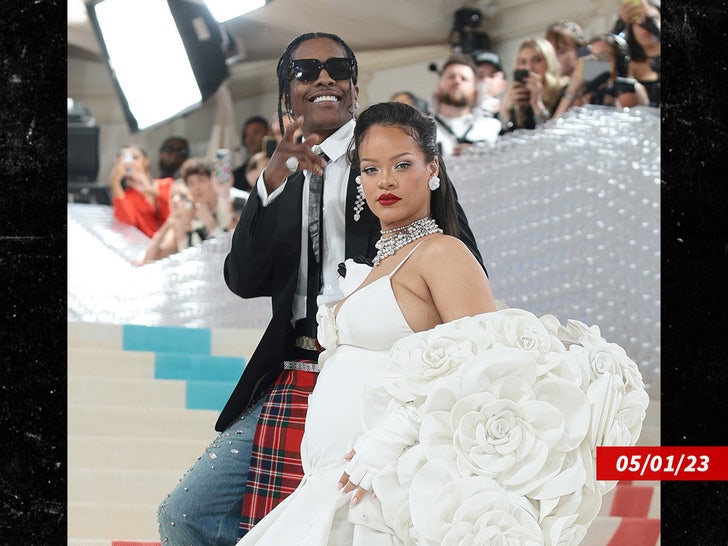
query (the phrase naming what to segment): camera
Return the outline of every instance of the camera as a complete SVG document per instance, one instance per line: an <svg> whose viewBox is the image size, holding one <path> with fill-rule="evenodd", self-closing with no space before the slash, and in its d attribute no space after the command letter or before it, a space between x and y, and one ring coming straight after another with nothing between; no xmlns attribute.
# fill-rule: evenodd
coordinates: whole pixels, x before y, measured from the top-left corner
<svg viewBox="0 0 728 546"><path fill-rule="evenodd" d="M526 69L515 69L513 75L513 80L523 84L525 80L525 78L529 76L529 71Z"/></svg>
<svg viewBox="0 0 728 546"><path fill-rule="evenodd" d="M611 72L611 61L604 61L588 59L584 61L583 76L583 81L591 82L592 81L606 73L608 78Z"/></svg>
<svg viewBox="0 0 728 546"><path fill-rule="evenodd" d="M636 80L632 78L617 77L614 82L613 89L613 94L616 96L622 93L635 93L636 90L635 87Z"/></svg>
<svg viewBox="0 0 728 546"><path fill-rule="evenodd" d="M125 165L125 171L127 174L132 172L130 166L132 162L133 164L134 159L133 154L130 152L125 152L121 158L121 163Z"/></svg>

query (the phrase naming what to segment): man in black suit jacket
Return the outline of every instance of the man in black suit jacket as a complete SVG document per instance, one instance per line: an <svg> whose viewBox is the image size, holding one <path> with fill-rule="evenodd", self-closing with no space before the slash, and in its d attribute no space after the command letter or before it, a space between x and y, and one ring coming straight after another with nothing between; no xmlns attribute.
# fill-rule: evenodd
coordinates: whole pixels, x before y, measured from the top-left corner
<svg viewBox="0 0 728 546"><path fill-rule="evenodd" d="M278 61L279 121L283 128L283 109L295 120L286 130L242 212L224 268L225 282L234 293L245 298L268 296L272 297L273 317L216 424L220 436L162 504L159 514L161 540L176 544L233 544L240 520L241 536L297 486L302 474L299 452L308 397L314 386L317 372L316 328L315 315L319 303L332 304L342 298L337 283L337 264L355 256L374 257L380 233L379 221L357 198L355 179L359 167L349 165L347 153L353 133L357 93L357 66L354 54L337 35L310 32L293 40ZM321 256L316 259L308 232L311 177L323 173ZM459 207L461 237L482 265L482 260L464 214ZM300 128L305 139L300 143L292 136Z"/></svg>

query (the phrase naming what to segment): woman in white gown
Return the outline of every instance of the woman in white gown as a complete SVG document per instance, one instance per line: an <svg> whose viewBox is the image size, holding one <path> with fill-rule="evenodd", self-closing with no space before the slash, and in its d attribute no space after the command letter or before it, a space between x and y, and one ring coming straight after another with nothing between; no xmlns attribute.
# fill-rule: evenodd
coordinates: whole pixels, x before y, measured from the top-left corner
<svg viewBox="0 0 728 546"><path fill-rule="evenodd" d="M461 407L450 393L459 388L441 380L464 376L461 364L469 360L455 355L495 354L497 364L468 366L474 370L496 368L535 379L536 366L543 358L534 358L533 347L519 347L523 334L504 357L503 350L508 344L487 333L524 324L522 315L497 318L497 328L492 317L499 317L487 277L468 249L458 240L453 187L437 154L435 122L405 104L382 103L365 110L357 120L352 158L361 168L360 187L371 210L381 219L382 233L373 267L347 262L347 276L341 281L345 298L332 309L322 306L319 311L319 341L326 350L321 356L322 370L310 399L301 451L304 477L298 488L244 536L237 546L445 544L487 539L488 533L500 534L522 544L549 544L537 522L539 508L529 496L559 499L568 492L569 505L562 509L557 500L542 514L546 517L566 511L569 517L584 505L594 510L593 497L567 489L544 485L578 480L569 469L585 467L581 455L563 455L555 467L551 457L541 458L539 475L530 459L516 456L533 486L519 483L520 469L502 466L499 458L467 466L467 458L451 456L455 451L435 446L449 426L436 416ZM530 406L536 431L527 444L539 446L547 441L565 453L577 452L588 433L588 401L580 388L558 384L562 391L548 390L568 400L554 411L549 400ZM508 526L500 521L479 527L457 521L465 506L476 506L490 514L507 514ZM477 373L466 381L480 394L490 388ZM578 518L556 520L553 541ZM457 491L491 495L474 503L459 498ZM422 351L415 344L436 338L436 351ZM449 511L431 503L455 497L457 504ZM500 452L516 441L506 435L500 441ZM504 421L499 413L488 427L501 429ZM494 461L499 470L489 474L480 470ZM552 352L563 350L550 336L547 341ZM449 484L458 484L456 489L437 491ZM439 361L433 365L430 355L437 353ZM576 410L577 417L562 417ZM523 389L511 386L501 392Z"/></svg>

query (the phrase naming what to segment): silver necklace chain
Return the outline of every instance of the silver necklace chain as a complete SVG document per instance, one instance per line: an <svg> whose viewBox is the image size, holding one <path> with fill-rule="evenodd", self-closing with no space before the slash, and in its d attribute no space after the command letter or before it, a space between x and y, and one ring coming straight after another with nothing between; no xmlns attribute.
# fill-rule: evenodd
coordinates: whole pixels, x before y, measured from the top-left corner
<svg viewBox="0 0 728 546"><path fill-rule="evenodd" d="M418 239L434 233L443 233L443 231L431 217L424 217L407 225L386 230L381 231L382 236L375 245L377 253L373 260L373 265L378 266L386 258L393 255L400 249L410 243Z"/></svg>

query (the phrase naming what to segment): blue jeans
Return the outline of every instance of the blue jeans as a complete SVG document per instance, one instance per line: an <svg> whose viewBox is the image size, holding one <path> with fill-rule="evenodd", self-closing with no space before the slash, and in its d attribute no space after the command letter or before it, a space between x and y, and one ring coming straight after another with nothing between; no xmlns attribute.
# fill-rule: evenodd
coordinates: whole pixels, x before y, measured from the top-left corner
<svg viewBox="0 0 728 546"><path fill-rule="evenodd" d="M265 396L263 396L214 440L203 454L185 474L175 488L159 506L158 511L159 532L162 546L231 546L236 545L242 505L251 456L253 439Z"/></svg>

